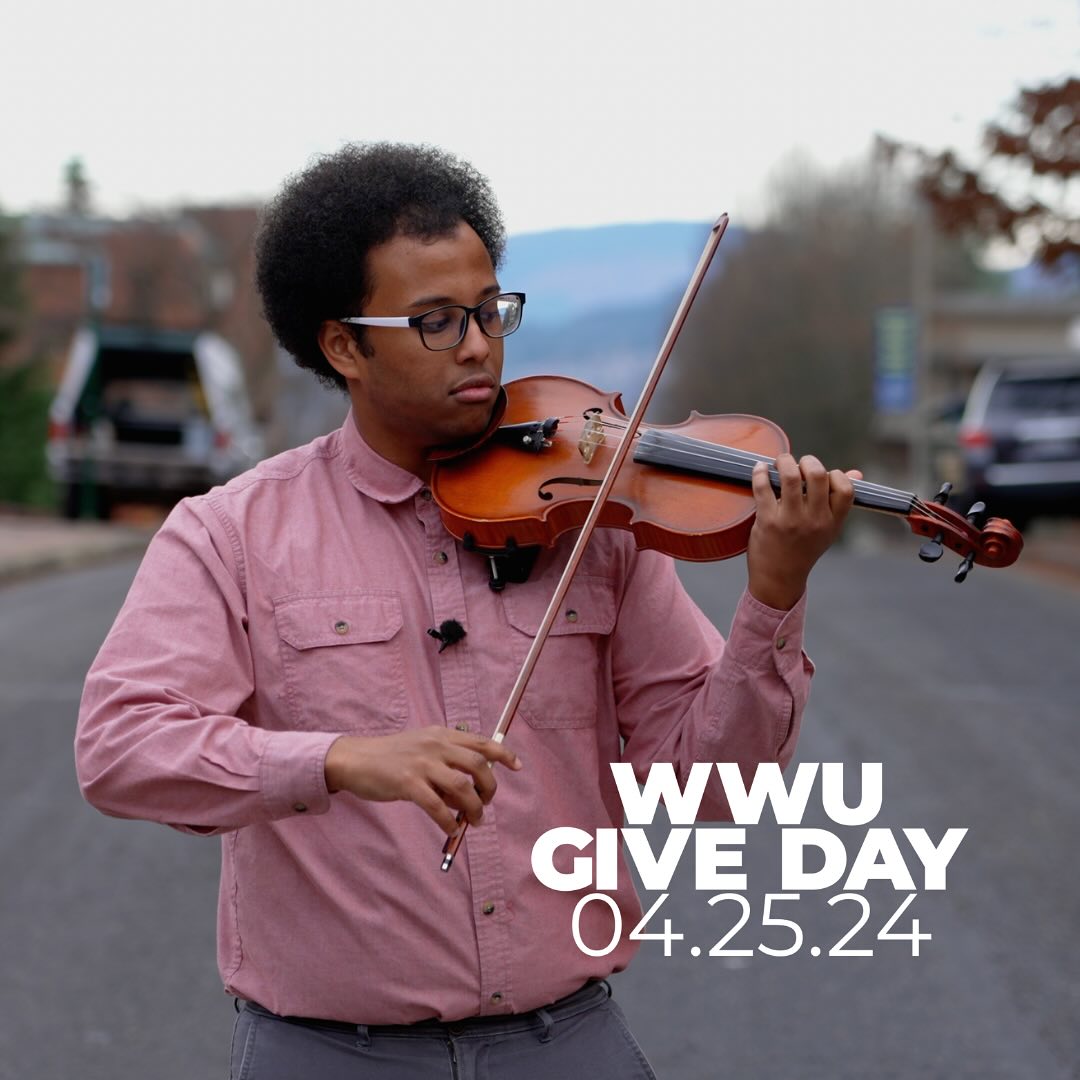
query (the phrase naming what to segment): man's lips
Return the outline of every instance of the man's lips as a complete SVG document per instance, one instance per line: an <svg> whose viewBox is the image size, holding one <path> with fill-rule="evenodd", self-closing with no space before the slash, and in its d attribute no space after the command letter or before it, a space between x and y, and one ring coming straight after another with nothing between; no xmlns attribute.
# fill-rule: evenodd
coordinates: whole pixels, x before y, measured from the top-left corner
<svg viewBox="0 0 1080 1080"><path fill-rule="evenodd" d="M450 391L450 395L463 402L470 403L481 403L489 401L495 397L496 387L495 381L489 376L476 376L463 381Z"/></svg>

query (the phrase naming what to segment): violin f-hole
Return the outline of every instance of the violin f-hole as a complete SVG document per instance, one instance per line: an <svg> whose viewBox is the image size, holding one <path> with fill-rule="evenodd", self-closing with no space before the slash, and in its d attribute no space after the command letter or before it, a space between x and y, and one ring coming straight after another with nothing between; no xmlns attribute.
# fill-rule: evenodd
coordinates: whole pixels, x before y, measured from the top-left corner
<svg viewBox="0 0 1080 1080"><path fill-rule="evenodd" d="M567 484L585 487L600 487L603 482L599 479L566 476L547 479L538 489L538 497L546 502L554 499L554 493L544 490L550 486L560 484Z"/></svg>

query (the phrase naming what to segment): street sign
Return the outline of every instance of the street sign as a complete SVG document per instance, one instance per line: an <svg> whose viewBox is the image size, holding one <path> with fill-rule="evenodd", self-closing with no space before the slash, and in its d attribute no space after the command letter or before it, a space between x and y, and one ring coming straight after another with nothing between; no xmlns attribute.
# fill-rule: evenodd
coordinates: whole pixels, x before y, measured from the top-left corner
<svg viewBox="0 0 1080 1080"><path fill-rule="evenodd" d="M918 332L918 318L910 307L896 306L877 309L874 323L874 404L877 412L894 414L912 411L915 403Z"/></svg>

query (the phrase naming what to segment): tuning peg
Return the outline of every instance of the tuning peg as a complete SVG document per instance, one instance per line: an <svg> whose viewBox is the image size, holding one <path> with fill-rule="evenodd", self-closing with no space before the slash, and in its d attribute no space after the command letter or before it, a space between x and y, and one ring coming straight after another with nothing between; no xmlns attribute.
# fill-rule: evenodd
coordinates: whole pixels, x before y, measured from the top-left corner
<svg viewBox="0 0 1080 1080"><path fill-rule="evenodd" d="M954 577L954 581L958 583L963 582L974 565L975 557L975 551L971 550L963 559Z"/></svg>
<svg viewBox="0 0 1080 1080"><path fill-rule="evenodd" d="M928 563L935 562L943 555L943 548L942 541L944 536L944 532L939 532L933 539L925 543L921 546L918 554L921 560Z"/></svg>
<svg viewBox="0 0 1080 1080"><path fill-rule="evenodd" d="M923 544L919 551L919 557L922 561L930 563L935 562L941 558L944 549L942 543L944 536L944 532L940 530L933 539ZM946 504L953 486L951 482L944 482L932 501L942 506Z"/></svg>
<svg viewBox="0 0 1080 1080"><path fill-rule="evenodd" d="M975 551L973 548L964 558L959 566L954 578L957 583L963 582L974 565L975 557ZM969 525L975 526L979 518L986 510L985 503L977 500L969 509L965 517Z"/></svg>

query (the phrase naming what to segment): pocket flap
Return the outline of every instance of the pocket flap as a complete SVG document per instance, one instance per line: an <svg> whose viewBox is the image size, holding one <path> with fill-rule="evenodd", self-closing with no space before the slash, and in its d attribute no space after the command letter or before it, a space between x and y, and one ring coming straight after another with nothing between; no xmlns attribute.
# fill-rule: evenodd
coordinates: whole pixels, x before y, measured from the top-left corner
<svg viewBox="0 0 1080 1080"><path fill-rule="evenodd" d="M366 591L285 597L274 600L275 619L280 637L298 650L339 645L388 641L396 635L404 623L399 596L393 593L374 593Z"/></svg>
<svg viewBox="0 0 1080 1080"><path fill-rule="evenodd" d="M572 582L551 630L551 636L575 634L594 634L609 635L614 629L616 618L615 592L611 582L602 578L579 577ZM513 590L512 585L504 594L507 620L517 629L531 636L535 636L543 619L551 594L541 595L535 592L525 593Z"/></svg>

